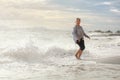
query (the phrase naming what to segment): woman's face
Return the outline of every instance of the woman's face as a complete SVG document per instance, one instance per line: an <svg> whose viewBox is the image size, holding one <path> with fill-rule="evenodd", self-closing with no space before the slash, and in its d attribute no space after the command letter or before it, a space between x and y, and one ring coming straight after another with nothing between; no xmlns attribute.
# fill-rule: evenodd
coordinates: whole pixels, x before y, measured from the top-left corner
<svg viewBox="0 0 120 80"><path fill-rule="evenodd" d="M76 19L76 25L80 25L81 21L78 19Z"/></svg>

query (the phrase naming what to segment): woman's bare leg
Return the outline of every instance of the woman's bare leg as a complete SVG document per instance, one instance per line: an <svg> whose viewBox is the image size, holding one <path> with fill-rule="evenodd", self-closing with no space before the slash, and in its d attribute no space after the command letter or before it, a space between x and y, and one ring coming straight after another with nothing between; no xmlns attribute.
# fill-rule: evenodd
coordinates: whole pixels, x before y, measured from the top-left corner
<svg viewBox="0 0 120 80"><path fill-rule="evenodd" d="M78 58L79 50L78 50L75 55L78 60Z"/></svg>
<svg viewBox="0 0 120 80"><path fill-rule="evenodd" d="M81 56L83 51L80 49L79 48L78 56L79 60Z"/></svg>

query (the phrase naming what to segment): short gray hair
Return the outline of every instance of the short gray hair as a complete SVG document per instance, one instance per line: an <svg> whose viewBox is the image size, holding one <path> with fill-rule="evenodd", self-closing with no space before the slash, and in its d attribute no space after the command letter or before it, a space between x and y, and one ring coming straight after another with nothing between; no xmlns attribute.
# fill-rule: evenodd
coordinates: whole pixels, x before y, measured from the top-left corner
<svg viewBox="0 0 120 80"><path fill-rule="evenodd" d="M79 18L77 18L75 19L81 21L81 19Z"/></svg>

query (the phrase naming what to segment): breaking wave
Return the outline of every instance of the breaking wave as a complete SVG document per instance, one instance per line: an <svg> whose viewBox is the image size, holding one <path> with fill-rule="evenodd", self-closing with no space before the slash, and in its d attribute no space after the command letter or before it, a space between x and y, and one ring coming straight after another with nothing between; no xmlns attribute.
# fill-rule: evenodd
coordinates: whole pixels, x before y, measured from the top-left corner
<svg viewBox="0 0 120 80"><path fill-rule="evenodd" d="M15 49L2 50L4 51L1 53L2 58L8 58L14 60L12 61L17 61L32 62L42 62L47 59L48 60L50 58L66 58L67 57L68 58L72 56L74 57L74 53L77 51L73 49L69 50L63 49L55 46L48 48L48 50L44 52L42 51L44 50L40 50L38 47L31 45L28 46ZM83 56L86 57L91 57L92 54L89 53L89 51L84 51Z"/></svg>

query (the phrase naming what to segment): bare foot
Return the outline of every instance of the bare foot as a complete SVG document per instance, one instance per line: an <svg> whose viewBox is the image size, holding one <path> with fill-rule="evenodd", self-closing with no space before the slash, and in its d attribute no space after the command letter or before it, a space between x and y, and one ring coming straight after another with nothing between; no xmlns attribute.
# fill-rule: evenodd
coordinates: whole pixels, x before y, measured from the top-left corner
<svg viewBox="0 0 120 80"><path fill-rule="evenodd" d="M82 60L83 59L79 58L76 54L75 56L78 60Z"/></svg>
<svg viewBox="0 0 120 80"><path fill-rule="evenodd" d="M74 56L78 59L81 59L76 55Z"/></svg>

